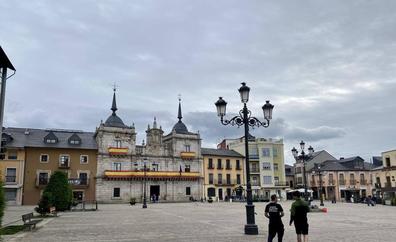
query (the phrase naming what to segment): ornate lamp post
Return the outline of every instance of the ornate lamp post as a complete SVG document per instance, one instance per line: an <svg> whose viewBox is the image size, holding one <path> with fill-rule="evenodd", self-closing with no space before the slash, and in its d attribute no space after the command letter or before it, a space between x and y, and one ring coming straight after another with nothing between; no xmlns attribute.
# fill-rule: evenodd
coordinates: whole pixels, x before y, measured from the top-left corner
<svg viewBox="0 0 396 242"><path fill-rule="evenodd" d="M147 165L147 161L148 160L144 159L144 184L143 199L143 204L142 208L144 209L147 208L146 190L146 175Z"/></svg>
<svg viewBox="0 0 396 242"><path fill-rule="evenodd" d="M308 149L308 156L305 152L305 145L304 141L301 141L300 144L301 151L299 156L297 149L294 146L292 150L291 150L294 157L295 157L296 161L301 161L303 165L303 174L304 192L304 197L307 202L308 200L307 186L306 171L306 166L305 162L311 157L314 151L314 150L311 145Z"/></svg>
<svg viewBox="0 0 396 242"><path fill-rule="evenodd" d="M249 130L249 126L254 127L259 127L261 126L267 128L272 118L272 111L274 107L268 100L262 107L265 121L263 122L256 118L251 116L251 111L247 107L247 103L249 99L249 93L250 89L244 81L238 91L240 92L241 101L243 104L243 109L239 111L239 115L227 120L223 118L226 114L226 108L227 102L221 97L219 97L218 101L215 103L217 110L218 115L222 124L227 125L231 124L233 126L244 126L245 146L245 167L246 171L247 193L247 202L246 209L247 223L244 229L246 234L258 235L258 228L255 222L255 215L253 202L252 197L252 192L250 178L249 156L248 141Z"/></svg>
<svg viewBox="0 0 396 242"><path fill-rule="evenodd" d="M315 169L311 172L314 174L318 174L319 178L319 192L320 202L320 206L324 206L322 191L323 190L322 183L322 176L324 172L321 169L321 165L319 164L315 164Z"/></svg>

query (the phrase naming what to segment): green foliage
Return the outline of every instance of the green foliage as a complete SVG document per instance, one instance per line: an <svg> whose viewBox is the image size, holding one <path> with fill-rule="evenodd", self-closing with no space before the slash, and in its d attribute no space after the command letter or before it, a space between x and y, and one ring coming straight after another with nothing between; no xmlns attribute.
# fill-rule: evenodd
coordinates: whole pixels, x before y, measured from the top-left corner
<svg viewBox="0 0 396 242"><path fill-rule="evenodd" d="M25 226L23 225L11 225L13 226L8 226L0 229L0 235L10 235L15 234L25 229Z"/></svg>
<svg viewBox="0 0 396 242"><path fill-rule="evenodd" d="M61 171L55 171L53 175L51 177L47 186L44 191L44 193L50 193L51 195L51 199L49 200L52 206L55 206L56 210L59 211L69 210L72 203L72 190L70 184L68 183L68 179L66 173Z"/></svg>
<svg viewBox="0 0 396 242"><path fill-rule="evenodd" d="M2 220L4 213L6 203L5 200L5 196L4 191L3 184L0 180L0 226L1 228Z"/></svg>
<svg viewBox="0 0 396 242"><path fill-rule="evenodd" d="M39 202L38 207L35 208L36 212L40 213L42 215L40 216L45 216L50 210L50 208L52 205L53 198L51 193L47 191L45 191L42 196Z"/></svg>

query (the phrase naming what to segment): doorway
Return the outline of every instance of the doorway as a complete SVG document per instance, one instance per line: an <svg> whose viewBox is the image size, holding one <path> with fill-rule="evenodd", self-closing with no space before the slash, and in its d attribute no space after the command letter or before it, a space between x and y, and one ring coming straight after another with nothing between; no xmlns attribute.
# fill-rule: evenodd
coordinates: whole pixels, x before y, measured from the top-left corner
<svg viewBox="0 0 396 242"><path fill-rule="evenodd" d="M219 194L219 200L223 200L223 192L222 188L219 188L218 192Z"/></svg>
<svg viewBox="0 0 396 242"><path fill-rule="evenodd" d="M150 188L150 197L152 200L155 194L155 201L158 201L158 199L160 195L160 186L158 185L151 185Z"/></svg>

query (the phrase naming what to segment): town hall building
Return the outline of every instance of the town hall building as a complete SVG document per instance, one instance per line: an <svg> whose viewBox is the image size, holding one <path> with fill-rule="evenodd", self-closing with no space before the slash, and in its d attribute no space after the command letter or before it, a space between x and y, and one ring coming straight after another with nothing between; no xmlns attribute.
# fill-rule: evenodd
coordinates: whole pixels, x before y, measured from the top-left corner
<svg viewBox="0 0 396 242"><path fill-rule="evenodd" d="M165 135L162 127L158 125L155 117L151 128L149 124L146 133L146 143L136 145L136 131L134 125L127 126L116 113L117 109L115 90L114 90L112 106L112 113L105 122L101 122L95 133L98 148L96 186L96 198L99 203L124 203L133 198L138 202L143 201L144 190L146 191L147 201L154 199L163 202L167 201L171 202L201 199L202 193L202 175L201 139L199 133L189 132L182 120L181 100L179 98L178 120L169 134Z"/></svg>

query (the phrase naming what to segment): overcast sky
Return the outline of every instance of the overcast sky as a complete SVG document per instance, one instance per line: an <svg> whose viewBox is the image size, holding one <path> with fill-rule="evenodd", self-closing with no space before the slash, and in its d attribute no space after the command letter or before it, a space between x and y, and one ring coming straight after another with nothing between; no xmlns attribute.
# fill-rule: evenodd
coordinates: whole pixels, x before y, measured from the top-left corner
<svg viewBox="0 0 396 242"><path fill-rule="evenodd" d="M251 132L254 136L284 138L286 162L291 163L290 149L302 139L317 150L325 149L338 158L359 155L369 161L369 157L396 147L396 98L396 1L178 1L12 1L0 0L0 43L17 70L16 75L8 80L4 126L42 128L67 128L91 131L110 115L113 82L117 83L118 114L126 124L136 123L139 144L145 137L145 130L155 117L167 134L177 120L178 93L182 96L183 121L191 131L200 131L204 147L211 147L224 138L233 138L243 135L243 129L222 126L216 117L214 103L221 95L228 103L228 113L236 113L241 107L238 90L243 80L251 87L251 98L248 104L255 116L262 119L261 106L269 99L275 106L272 123L269 128L256 129Z"/></svg>

